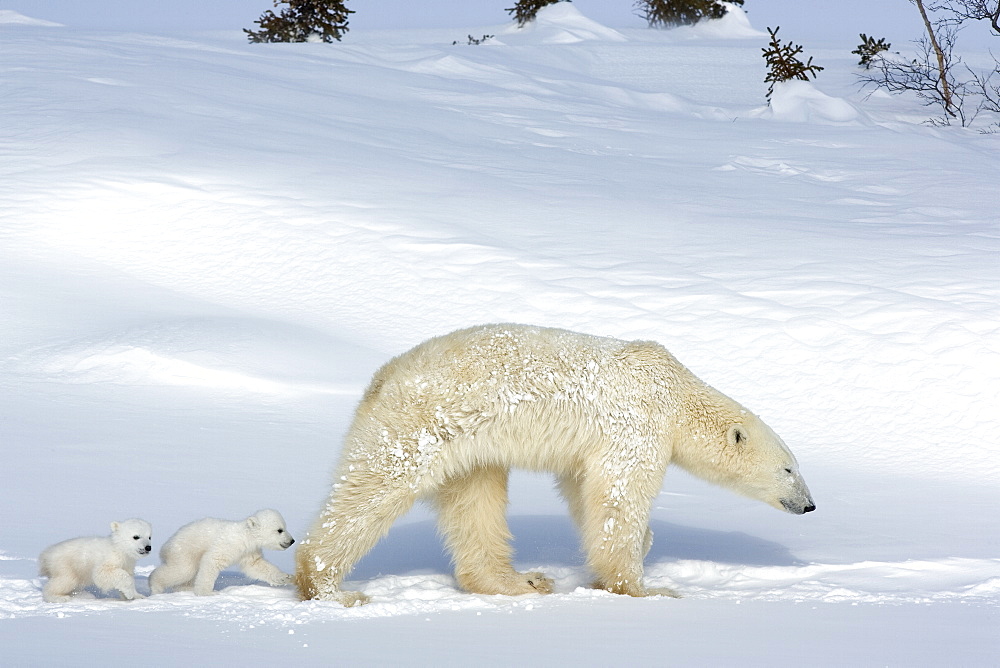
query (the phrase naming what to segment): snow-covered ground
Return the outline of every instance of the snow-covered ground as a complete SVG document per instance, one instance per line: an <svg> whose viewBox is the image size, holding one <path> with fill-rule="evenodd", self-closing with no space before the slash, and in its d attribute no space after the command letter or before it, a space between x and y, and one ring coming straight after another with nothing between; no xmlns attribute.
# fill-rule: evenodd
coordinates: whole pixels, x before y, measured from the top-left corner
<svg viewBox="0 0 1000 668"><path fill-rule="evenodd" d="M610 28L561 3L523 31L504 24L466 30L353 31L343 44L247 45L241 33L180 37L131 32L87 32L0 11L0 642L3 665L273 663L391 665L616 665L991 665L1000 651L1000 226L995 205L1000 135L922 125L929 112L914 100L857 91L852 40L817 45L807 51L826 69L815 84L782 87L766 108L762 32L739 12L713 27L667 31ZM703 379L760 413L794 450L817 503L818 512L795 518L670 470L655 505L647 581L681 590L682 600L624 598L590 590L574 530L547 476L520 473L512 480L510 516L519 567L545 570L557 580L553 596L512 598L467 595L456 589L427 508L410 513L348 578L374 599L364 608L297 602L291 588L268 588L227 572L210 599L177 592L130 603L100 598L45 605L35 558L46 545L75 535L106 533L109 521L138 515L153 523L155 550L177 527L200 516L243 517L263 506L277 507L300 536L319 507L352 409L375 367L427 337L476 323L521 322L662 342ZM139 561L139 590L158 559ZM265 555L291 571L292 551ZM495 34L484 46L466 45L468 35Z"/></svg>

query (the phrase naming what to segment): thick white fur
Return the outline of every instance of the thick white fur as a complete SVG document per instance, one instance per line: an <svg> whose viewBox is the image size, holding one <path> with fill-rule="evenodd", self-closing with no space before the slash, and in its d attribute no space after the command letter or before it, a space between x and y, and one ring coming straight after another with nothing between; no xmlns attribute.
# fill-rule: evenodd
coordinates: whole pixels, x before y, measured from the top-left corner
<svg viewBox="0 0 1000 668"><path fill-rule="evenodd" d="M262 557L262 549L287 549L294 541L281 515L276 510L264 509L241 521L232 521L206 517L181 527L163 546L160 553L162 564L150 574L149 581L152 594L159 594L169 589L192 588L196 595L212 595L217 577L224 569L237 565L247 576L277 586L291 583L293 578Z"/></svg>
<svg viewBox="0 0 1000 668"><path fill-rule="evenodd" d="M122 598L129 600L144 597L135 590L134 567L137 559L151 552L151 525L140 519L130 519L119 522L111 522L111 535L102 537L81 537L60 542L45 549L39 557L40 575L49 578L43 588L43 599L48 602L66 601L85 587L93 585L107 593L113 590L119 591Z"/></svg>
<svg viewBox="0 0 1000 668"><path fill-rule="evenodd" d="M598 588L639 597L655 593L644 588L642 561L652 541L647 522L653 497L658 494L667 465L672 461L694 474L793 513L803 513L814 508L791 451L762 421L731 399L702 382L657 343L625 341L520 325L485 325L431 339L387 363L375 375L358 408L346 440L331 494L297 553L296 582L302 599L336 600L348 606L367 602L365 594L340 590L341 580L418 497L433 498L439 511L439 528L453 557L458 583L468 591L489 594L550 593L553 583L539 573L518 573L513 568L506 516L508 471L513 467L554 472L579 530Z"/></svg>

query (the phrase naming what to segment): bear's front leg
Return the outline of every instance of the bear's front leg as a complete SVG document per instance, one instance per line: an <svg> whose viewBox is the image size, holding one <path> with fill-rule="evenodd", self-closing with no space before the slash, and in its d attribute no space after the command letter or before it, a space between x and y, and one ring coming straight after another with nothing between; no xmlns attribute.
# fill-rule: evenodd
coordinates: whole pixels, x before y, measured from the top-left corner
<svg viewBox="0 0 1000 668"><path fill-rule="evenodd" d="M597 576L594 586L613 593L638 597L661 595L678 596L670 589L646 589L643 580L643 560L652 543L652 534L647 525L651 504L662 482L662 472L655 466L644 465L640 458L626 464L615 458L601 462L581 476L562 481L563 492L574 505L588 559L588 564Z"/></svg>

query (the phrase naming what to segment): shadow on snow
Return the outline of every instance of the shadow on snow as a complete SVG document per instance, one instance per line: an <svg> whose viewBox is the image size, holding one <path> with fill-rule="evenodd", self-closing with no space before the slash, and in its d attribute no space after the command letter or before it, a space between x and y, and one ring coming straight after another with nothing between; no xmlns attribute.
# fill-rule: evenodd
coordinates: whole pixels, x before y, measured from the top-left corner
<svg viewBox="0 0 1000 668"><path fill-rule="evenodd" d="M650 524L655 536L653 545L644 562L648 566L661 561L694 560L758 566L791 566L803 564L785 546L741 532L722 532L653 520ZM434 521L427 520L394 527L356 567L347 579L354 580L367 580L380 575L425 571L451 574L450 561L436 532ZM515 563L520 567L543 567L547 565L581 567L585 561L576 530L568 516L555 515L533 516L522 515L507 518L514 537Z"/></svg>

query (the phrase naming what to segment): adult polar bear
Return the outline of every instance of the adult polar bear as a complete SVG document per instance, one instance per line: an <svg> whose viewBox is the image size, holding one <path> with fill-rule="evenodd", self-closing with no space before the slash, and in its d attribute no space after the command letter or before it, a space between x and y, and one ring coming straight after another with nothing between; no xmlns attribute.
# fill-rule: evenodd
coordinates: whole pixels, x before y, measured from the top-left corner
<svg viewBox="0 0 1000 668"><path fill-rule="evenodd" d="M670 461L698 476L797 515L815 509L794 457L779 437L756 416L697 378L659 344L591 336L562 330L508 324L474 327L429 340L387 363L377 372L360 403L346 440L331 494L296 555L296 582L302 599L334 600L348 606L368 602L364 594L339 589L343 578L419 497L431 497L438 507L440 531L452 555L458 584L472 593L513 595L552 591L552 581L538 573L517 573L513 568L506 516L508 471L512 467L554 472L578 528L598 588L634 596L674 593L644 588L642 561L652 542L647 517Z"/></svg>

